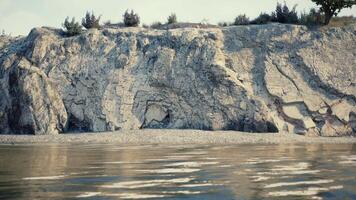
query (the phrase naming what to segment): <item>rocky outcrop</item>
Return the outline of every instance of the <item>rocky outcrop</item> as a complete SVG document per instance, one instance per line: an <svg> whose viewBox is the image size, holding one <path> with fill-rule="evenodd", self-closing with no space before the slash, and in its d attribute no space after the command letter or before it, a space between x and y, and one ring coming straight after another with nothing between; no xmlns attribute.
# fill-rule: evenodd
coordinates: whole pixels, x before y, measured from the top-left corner
<svg viewBox="0 0 356 200"><path fill-rule="evenodd" d="M276 132L280 131L315 136L330 136L353 135L356 130L356 58L356 25L319 31L311 31L303 26L272 24L268 25L202 29L194 28L185 28L170 30L156 30L133 28L90 30L78 36L67 38L61 36L58 31L48 28L35 28L26 38L8 39L0 39L0 133L56 134L71 131L111 131L123 129L162 128L217 130L236 130L250 132Z"/></svg>

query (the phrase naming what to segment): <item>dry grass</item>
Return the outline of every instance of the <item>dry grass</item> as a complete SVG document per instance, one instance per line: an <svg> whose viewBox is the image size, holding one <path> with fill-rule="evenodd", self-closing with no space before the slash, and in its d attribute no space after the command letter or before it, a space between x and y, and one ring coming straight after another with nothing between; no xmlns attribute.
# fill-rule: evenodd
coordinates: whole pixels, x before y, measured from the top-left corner
<svg viewBox="0 0 356 200"><path fill-rule="evenodd" d="M326 26L328 27L341 27L346 26L351 24L356 23L356 18L352 16L344 16L342 17L336 17L332 18L329 24L329 25Z"/></svg>

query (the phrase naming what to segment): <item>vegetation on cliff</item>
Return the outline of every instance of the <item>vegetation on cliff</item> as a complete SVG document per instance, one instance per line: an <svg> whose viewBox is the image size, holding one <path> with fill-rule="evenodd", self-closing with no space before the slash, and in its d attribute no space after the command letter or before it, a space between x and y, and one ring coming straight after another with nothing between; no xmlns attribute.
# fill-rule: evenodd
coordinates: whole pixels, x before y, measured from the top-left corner
<svg viewBox="0 0 356 200"><path fill-rule="evenodd" d="M139 26L140 22L140 18L138 14L136 14L132 9L130 13L128 10L124 13L123 18L123 19L125 26L130 27L135 27Z"/></svg>
<svg viewBox="0 0 356 200"><path fill-rule="evenodd" d="M93 12L92 13L88 12L87 11L85 18L82 19L82 26L86 28L87 29L93 29L91 28L99 29L101 27L100 24L100 20L101 16L97 17L95 16Z"/></svg>
<svg viewBox="0 0 356 200"><path fill-rule="evenodd" d="M69 17L67 17L64 22L63 25L64 30L64 34L70 37L70 36L74 36L79 34L82 33L82 26L78 23L80 22L76 22L74 16L70 22Z"/></svg>
<svg viewBox="0 0 356 200"><path fill-rule="evenodd" d="M345 8L350 8L354 5L356 5L356 0L311 0L314 2L318 5L320 6L320 13L321 11L324 15L324 23L325 25L329 24L330 21L333 16L337 16L340 11Z"/></svg>
<svg viewBox="0 0 356 200"><path fill-rule="evenodd" d="M175 13L173 13L168 17L167 22L168 24L172 24L177 23L177 17Z"/></svg>
<svg viewBox="0 0 356 200"><path fill-rule="evenodd" d="M356 0L311 0L321 7L319 8L313 8L308 12L297 13L296 9L297 5L294 5L291 9L285 2L282 4L278 2L275 9L272 13L263 12L254 19L250 20L245 14L241 14L236 17L232 23L224 22L217 24L221 26L260 24L275 23L304 25L309 26L317 26L328 25L331 21L333 25L340 25L354 21L354 17L344 18L346 17L336 18L333 22L332 18L337 16L340 11L345 8L349 8L356 4ZM93 13L87 12L85 16L82 20L81 26L78 22L75 22L74 17L70 22L68 17L63 25L65 35L70 36L74 36L80 34L82 31L82 26L88 30L93 28L97 29L101 29L100 20L101 16L97 17ZM177 16L174 12L167 19L167 23L162 23L158 21L153 23L150 26L143 23L142 27L146 28L161 29L166 29L182 27L204 27L202 23L178 23ZM126 10L123 16L123 22L114 24L109 21L103 24L106 27L138 27L140 24L140 16L132 10ZM213 25L206 24L208 27Z"/></svg>

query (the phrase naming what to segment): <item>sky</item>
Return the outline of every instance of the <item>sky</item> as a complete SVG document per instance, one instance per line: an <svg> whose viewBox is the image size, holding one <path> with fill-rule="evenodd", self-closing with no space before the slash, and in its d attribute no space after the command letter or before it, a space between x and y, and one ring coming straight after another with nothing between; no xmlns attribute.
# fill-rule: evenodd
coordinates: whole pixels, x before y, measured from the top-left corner
<svg viewBox="0 0 356 200"><path fill-rule="evenodd" d="M232 22L235 17L240 14L245 14L252 19L262 12L272 12L275 8L276 4L278 0L0 0L0 31L4 29L7 34L16 35L27 35L33 27L49 26L54 27L60 27L66 17L75 17L78 21L84 16L86 11L94 11L95 14L102 15L102 21L118 22L122 21L122 16L126 9L132 9L140 15L142 23L149 24L158 21L165 22L168 16L172 13L176 13L179 22L206 22L214 24L225 21ZM307 11L311 8L317 6L309 0L285 0L287 4L291 7L297 3L297 11ZM356 5L351 9L345 9L340 15L356 15ZM279 0L279 2L284 2L283 0Z"/></svg>

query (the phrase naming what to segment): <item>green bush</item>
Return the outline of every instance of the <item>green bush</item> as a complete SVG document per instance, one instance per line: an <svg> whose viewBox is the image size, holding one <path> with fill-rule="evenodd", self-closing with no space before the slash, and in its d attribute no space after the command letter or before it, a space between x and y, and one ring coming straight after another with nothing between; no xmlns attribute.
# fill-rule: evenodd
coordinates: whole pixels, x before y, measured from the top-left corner
<svg viewBox="0 0 356 200"><path fill-rule="evenodd" d="M160 22L155 22L151 24L150 27L150 28L157 29L161 28L162 25L164 25Z"/></svg>
<svg viewBox="0 0 356 200"><path fill-rule="evenodd" d="M100 24L100 20L101 16L100 16L97 18L92 11L92 13L87 12L85 18L82 19L82 26L86 28L86 29L90 29L94 28L99 29L101 27Z"/></svg>
<svg viewBox="0 0 356 200"><path fill-rule="evenodd" d="M273 20L272 16L266 13L261 13L258 17L251 21L251 24L266 24L272 22L272 18Z"/></svg>
<svg viewBox="0 0 356 200"><path fill-rule="evenodd" d="M296 24L299 22L298 18L298 14L296 11L296 5L290 10L286 3L283 5L279 3L277 3L276 9L274 13L272 13L272 21L281 23Z"/></svg>
<svg viewBox="0 0 356 200"><path fill-rule="evenodd" d="M229 26L229 23L225 22L220 22L219 21L218 26L222 27L226 27Z"/></svg>
<svg viewBox="0 0 356 200"><path fill-rule="evenodd" d="M134 13L134 12L132 9L130 13L128 10L127 10L124 15L123 18L124 18L124 22L125 26L130 27L135 27L139 26L140 22L140 16L139 18L138 14Z"/></svg>
<svg viewBox="0 0 356 200"><path fill-rule="evenodd" d="M168 17L167 22L169 24L173 24L177 23L177 17L175 13L173 13Z"/></svg>
<svg viewBox="0 0 356 200"><path fill-rule="evenodd" d="M233 25L248 25L250 22L249 18L244 14L245 15L240 15L236 17L234 22Z"/></svg>
<svg viewBox="0 0 356 200"><path fill-rule="evenodd" d="M78 35L82 33L82 27L79 22L76 22L74 16L71 21L69 21L69 17L68 16L65 20L65 22L63 24L64 31L65 35L70 36L68 37Z"/></svg>
<svg viewBox="0 0 356 200"><path fill-rule="evenodd" d="M324 21L324 17L322 13L321 12L316 10L317 9L312 8L309 12L310 13L301 13L300 20L299 20L300 22L299 23L303 25L309 26L313 26L322 25Z"/></svg>

